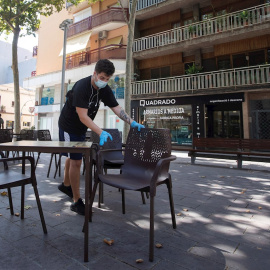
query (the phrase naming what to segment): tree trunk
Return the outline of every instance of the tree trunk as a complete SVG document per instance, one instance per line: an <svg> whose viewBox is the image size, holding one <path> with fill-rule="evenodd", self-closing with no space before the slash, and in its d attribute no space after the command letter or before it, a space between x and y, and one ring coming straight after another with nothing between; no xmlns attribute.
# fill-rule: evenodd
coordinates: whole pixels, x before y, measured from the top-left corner
<svg viewBox="0 0 270 270"><path fill-rule="evenodd" d="M131 81L133 76L132 75L132 63L133 59L132 54L132 50L134 39L134 29L135 25L136 9L137 1L139 0L133 0L131 5L129 17L128 30L128 37L126 53L126 70L125 91L125 110L130 116L131 112L130 106L131 102ZM124 125L124 135L123 133L124 142L126 141L130 126L126 123Z"/></svg>
<svg viewBox="0 0 270 270"><path fill-rule="evenodd" d="M14 132L16 133L20 133L21 128L21 124L20 105L20 97L19 80L18 61L17 53L18 37L19 39L20 28L18 27L16 27L13 33L14 34L13 38L12 47L12 67L13 71L14 87L14 113L15 125Z"/></svg>

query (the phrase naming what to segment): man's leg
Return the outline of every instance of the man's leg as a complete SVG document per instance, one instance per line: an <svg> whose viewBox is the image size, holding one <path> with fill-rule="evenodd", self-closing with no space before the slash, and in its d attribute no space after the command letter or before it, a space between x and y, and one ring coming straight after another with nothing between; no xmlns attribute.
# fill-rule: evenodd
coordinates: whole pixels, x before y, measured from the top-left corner
<svg viewBox="0 0 270 270"><path fill-rule="evenodd" d="M74 160L70 159L69 174L69 178L71 186L73 193L73 198L74 202L77 202L80 197L80 169L82 161L83 160Z"/></svg>
<svg viewBox="0 0 270 270"><path fill-rule="evenodd" d="M71 185L69 176L70 162L70 158L66 158L64 172L64 180L63 182L65 186L69 186Z"/></svg>

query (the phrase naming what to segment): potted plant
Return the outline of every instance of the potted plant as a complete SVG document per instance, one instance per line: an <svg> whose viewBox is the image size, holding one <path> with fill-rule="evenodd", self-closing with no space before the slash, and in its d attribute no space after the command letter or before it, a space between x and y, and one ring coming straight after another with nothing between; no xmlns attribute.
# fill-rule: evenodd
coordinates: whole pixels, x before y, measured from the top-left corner
<svg viewBox="0 0 270 270"><path fill-rule="evenodd" d="M203 70L203 67L196 66L194 62L192 65L193 66L188 66L188 67L185 71L187 75L189 75L199 73Z"/></svg>
<svg viewBox="0 0 270 270"><path fill-rule="evenodd" d="M193 37L196 37L196 26L195 25L191 25L188 27L189 33L193 35Z"/></svg>
<svg viewBox="0 0 270 270"><path fill-rule="evenodd" d="M244 25L248 25L249 13L247 10L244 10L240 13L240 17Z"/></svg>

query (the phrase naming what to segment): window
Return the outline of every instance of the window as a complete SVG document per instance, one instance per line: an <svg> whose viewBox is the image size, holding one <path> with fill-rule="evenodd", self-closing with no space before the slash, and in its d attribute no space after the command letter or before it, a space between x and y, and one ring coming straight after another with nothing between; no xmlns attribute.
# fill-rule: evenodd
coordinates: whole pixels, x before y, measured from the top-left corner
<svg viewBox="0 0 270 270"><path fill-rule="evenodd" d="M186 25L184 26L189 25L193 23L193 19L186 19L188 20L184 20L184 25Z"/></svg>
<svg viewBox="0 0 270 270"><path fill-rule="evenodd" d="M92 15L92 11L91 7L86 9L85 9L73 15L74 17L73 23L75 23L87 18L91 16Z"/></svg>
<svg viewBox="0 0 270 270"><path fill-rule="evenodd" d="M173 23L172 26L173 30L175 28L177 28L181 26L181 23L179 22L175 22L177 23Z"/></svg>
<svg viewBox="0 0 270 270"><path fill-rule="evenodd" d="M166 67L157 68L155 69L151 69L151 79L155 79L162 78L170 77L171 75L170 66L166 66Z"/></svg>
<svg viewBox="0 0 270 270"><path fill-rule="evenodd" d="M246 67L248 64L248 62L245 54L240 54L236 55L233 55L233 68L235 68Z"/></svg>
<svg viewBox="0 0 270 270"><path fill-rule="evenodd" d="M30 127L30 122L23 122L23 126L26 127Z"/></svg>
<svg viewBox="0 0 270 270"><path fill-rule="evenodd" d="M210 19L214 17L213 12L209 12L211 13L203 14L202 16L202 20L206 20Z"/></svg>
<svg viewBox="0 0 270 270"><path fill-rule="evenodd" d="M217 12L216 11L216 16L220 16L228 14L227 13L226 9L222 10L221 10Z"/></svg>
<svg viewBox="0 0 270 270"><path fill-rule="evenodd" d="M252 66L265 64L265 51L263 50L259 50L261 51L250 52L249 55L249 66Z"/></svg>
<svg viewBox="0 0 270 270"><path fill-rule="evenodd" d="M14 102L13 100L11 106L14 107Z"/></svg>
<svg viewBox="0 0 270 270"><path fill-rule="evenodd" d="M14 121L8 120L6 122L6 128L9 129L13 129L14 127Z"/></svg>
<svg viewBox="0 0 270 270"><path fill-rule="evenodd" d="M54 95L55 89L50 87L46 88L45 88L42 90L41 105L50 105L54 104Z"/></svg>
<svg viewBox="0 0 270 270"><path fill-rule="evenodd" d="M216 69L216 62L215 58L211 58L209 59L203 59L202 61L203 71L206 72L215 71Z"/></svg>
<svg viewBox="0 0 270 270"><path fill-rule="evenodd" d="M226 56L218 58L217 64L218 66L218 70L222 70L229 69L231 68L230 57L231 56Z"/></svg>

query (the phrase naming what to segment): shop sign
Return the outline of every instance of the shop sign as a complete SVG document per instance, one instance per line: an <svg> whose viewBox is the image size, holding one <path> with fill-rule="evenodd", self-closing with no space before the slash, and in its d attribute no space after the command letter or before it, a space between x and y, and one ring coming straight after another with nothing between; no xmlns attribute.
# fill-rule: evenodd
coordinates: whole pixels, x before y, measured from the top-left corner
<svg viewBox="0 0 270 270"><path fill-rule="evenodd" d="M219 103L223 103L238 102L243 102L243 99L241 98L224 98L226 99L221 99L209 100L210 105L211 104Z"/></svg>
<svg viewBox="0 0 270 270"><path fill-rule="evenodd" d="M146 99L148 100L140 100L140 105L141 107L150 106L167 105L172 105L176 104L176 99L156 99L150 100Z"/></svg>

